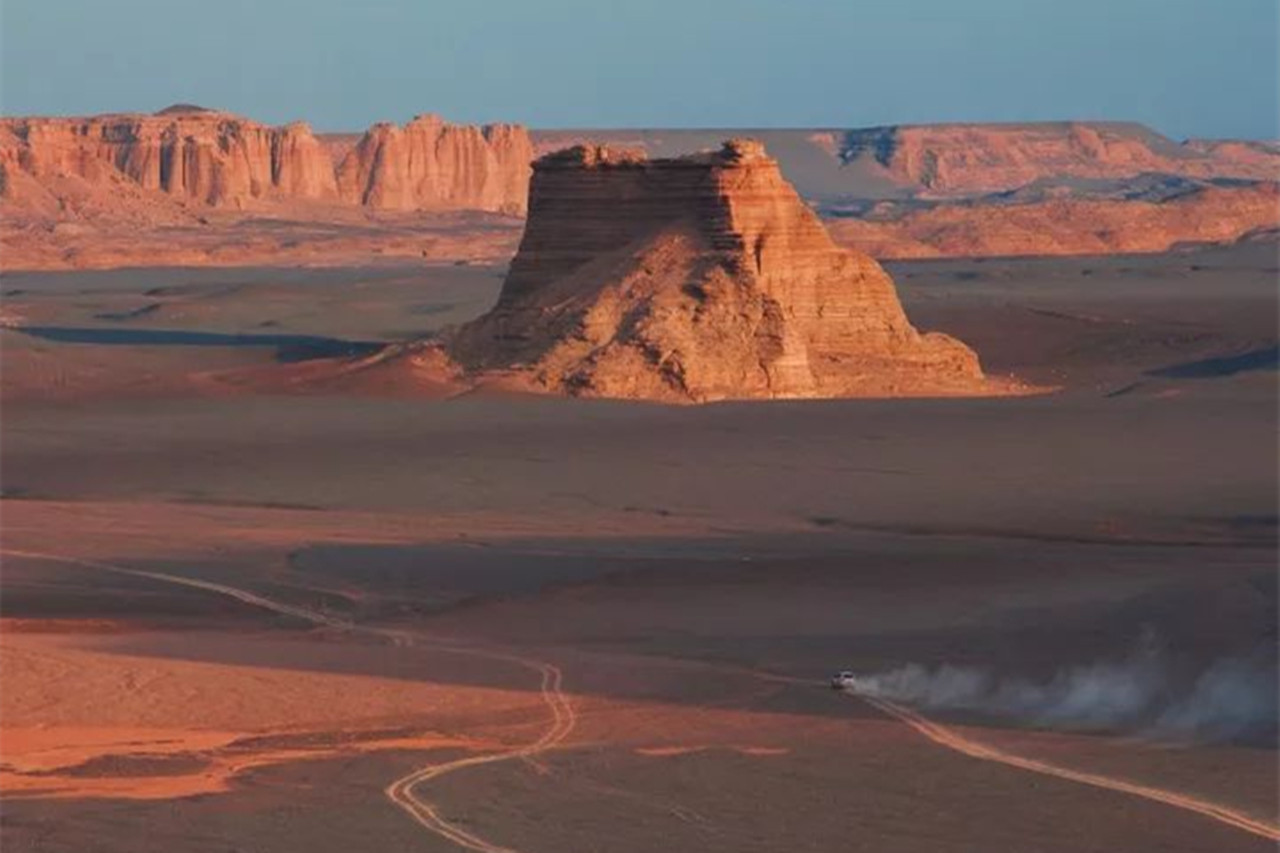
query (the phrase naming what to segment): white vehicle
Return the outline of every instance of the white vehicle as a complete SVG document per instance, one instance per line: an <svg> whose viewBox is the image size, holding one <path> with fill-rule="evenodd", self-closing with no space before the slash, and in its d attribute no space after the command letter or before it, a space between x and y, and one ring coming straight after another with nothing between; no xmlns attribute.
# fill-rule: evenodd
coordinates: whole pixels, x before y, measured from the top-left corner
<svg viewBox="0 0 1280 853"><path fill-rule="evenodd" d="M831 677L830 685L833 690L843 690L856 688L857 684L857 677L852 671L842 671Z"/></svg>

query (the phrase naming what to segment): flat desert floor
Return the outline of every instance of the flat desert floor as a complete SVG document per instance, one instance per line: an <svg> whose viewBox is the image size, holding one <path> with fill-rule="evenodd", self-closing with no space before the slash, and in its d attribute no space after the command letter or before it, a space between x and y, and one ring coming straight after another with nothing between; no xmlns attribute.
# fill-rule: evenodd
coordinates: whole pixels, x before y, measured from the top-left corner
<svg viewBox="0 0 1280 853"><path fill-rule="evenodd" d="M1 841L6 851L711 851L1269 851L1276 837L1277 258L1274 244L1141 257L917 262L890 265L913 322L969 341L992 374L1012 374L1057 392L1007 399L808 401L682 407L422 390L405 381L308 382L337 360L477 315L495 298L504 269L480 263L325 269L158 269L3 275L3 545L0 724ZM920 680L909 701L830 690L826 679L837 670Z"/></svg>

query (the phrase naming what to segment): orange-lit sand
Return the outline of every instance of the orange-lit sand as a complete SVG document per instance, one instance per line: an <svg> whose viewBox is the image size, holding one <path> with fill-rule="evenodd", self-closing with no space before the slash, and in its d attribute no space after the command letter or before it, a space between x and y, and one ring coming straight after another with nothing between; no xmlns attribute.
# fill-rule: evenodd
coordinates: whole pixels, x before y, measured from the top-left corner
<svg viewBox="0 0 1280 853"><path fill-rule="evenodd" d="M258 382L195 390L190 376L299 369L268 344L173 340L175 333L294 334L341 341L398 340L479 314L497 292L499 268L189 271L6 276L5 296L35 329L0 329L5 371L0 740L8 798L0 838L6 849L115 849L159 853L191 845L281 853L431 847L485 850L840 850L861 839L891 853L1107 849L1258 851L1268 841L1174 803L1081 782L1098 776L1274 821L1275 750L1264 741L1167 747L1121 736L1006 728L1003 720L936 719L980 747L1070 771L1064 778L958 751L824 683L832 669L876 670L906 662L978 664L1041 682L1063 667L1123 656L1145 624L1200 663L1251 649L1274 626L1274 376L1258 358L1274 340L1274 258L1259 247L1147 258L899 264L892 270L913 319L973 343L989 373L1025 375L1065 391L1035 398L662 407L479 394L445 401L345 388L279 396ZM41 330L107 330L116 340L65 340Z"/></svg>
<svg viewBox="0 0 1280 853"><path fill-rule="evenodd" d="M446 748L489 751L501 745L494 741L428 731L406 734L419 719L444 714L468 715L491 709L525 707L528 699L516 692L283 669L234 666L113 653L81 635L5 633L0 649L5 688L0 698L0 739L5 762L0 781L7 793L58 797L105 796L136 798L178 797L224 790L236 775L270 764L387 750L427 751ZM86 765L108 759L127 769L129 762L186 759L198 768L181 771L86 772ZM270 737L286 737L306 744L289 748L271 744Z"/></svg>
<svg viewBox="0 0 1280 853"><path fill-rule="evenodd" d="M635 754L647 757L669 757L694 754L703 752L713 748L706 745L693 745L687 746L671 745L673 746L638 747L633 750ZM768 756L785 755L791 752L790 748L780 747L742 746L730 746L725 748L743 755L756 756Z"/></svg>
<svg viewBox="0 0 1280 853"><path fill-rule="evenodd" d="M0 785L8 796L30 796L52 798L172 799L227 791L237 776L272 764L346 757L382 750L401 750L424 753L440 749L482 750L494 747L492 743L472 739L437 735L363 740L334 747L246 751L235 746L243 734L191 733L170 729L143 730L121 729L104 730L57 728L37 732L35 742L55 740L64 745L54 754L36 751L28 755L29 733L22 729L6 730L3 735L7 768L0 771ZM195 754L198 772L162 772L159 776L135 771L116 776L92 777L76 771L80 767L100 760L152 762L167 758L187 759ZM111 739L103 742L93 740L98 734ZM60 762L46 767L41 762Z"/></svg>

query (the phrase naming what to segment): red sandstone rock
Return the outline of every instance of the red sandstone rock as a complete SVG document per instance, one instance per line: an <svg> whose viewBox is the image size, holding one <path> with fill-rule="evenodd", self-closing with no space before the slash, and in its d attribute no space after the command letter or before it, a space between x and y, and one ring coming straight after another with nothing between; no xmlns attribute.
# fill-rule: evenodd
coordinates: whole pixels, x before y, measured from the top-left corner
<svg viewBox="0 0 1280 853"><path fill-rule="evenodd" d="M472 209L522 213L533 149L523 128L503 124L482 128L448 125L433 117L418 118L403 129L376 124L336 169L329 151L302 122L275 128L225 113L182 106L153 115L106 115L87 118L0 118L0 198L27 211L57 211L60 193L86 194L92 186L110 188L126 185L200 206L241 209L272 201L338 201L340 182L344 200L373 207L406 210ZM119 201L126 205L132 194L127 192Z"/></svg>
<svg viewBox="0 0 1280 853"><path fill-rule="evenodd" d="M279 129L273 136L271 157L272 169L272 182L282 196L294 199L337 199L337 186L332 162L328 153L315 137L306 123L296 122Z"/></svg>
<svg viewBox="0 0 1280 853"><path fill-rule="evenodd" d="M402 128L378 125L365 134L313 135L304 123L275 128L216 111L180 104L153 115L0 119L0 262L5 268L155 263L162 257L201 258L197 244L240 243L253 218L359 223L347 239L314 241L315 263L330 253L346 263L358 234L366 234L370 254L400 240L397 223L413 211L482 210L519 214L524 210L532 151L526 130L515 126L457 127L426 116ZM1235 185L1280 174L1280 151L1275 144L1244 141L1171 141L1135 124L1049 123L1021 125L940 125L847 131L769 131L788 178L831 212L861 211L869 197L942 202L929 210L901 203L901 213L831 221L830 228L839 241L883 258L1007 254L1070 254L1163 250L1182 242L1235 240L1252 230L1280 225L1274 187ZM614 139L666 150L692 150L718 140L701 131L613 131ZM270 239L253 239L246 260L272 262L287 255ZM541 133L539 146L583 138L580 132ZM856 201L842 210L841 197Z"/></svg>
<svg viewBox="0 0 1280 853"><path fill-rule="evenodd" d="M997 386L984 380L975 354L960 342L939 333L920 334L908 323L889 277L870 257L837 247L758 142L735 139L717 153L650 161L637 152L582 145L536 161L525 234L494 310L457 331L448 344L452 356L474 374L505 373L534 388L552 392L684 402L721 399L997 393Z"/></svg>
<svg viewBox="0 0 1280 853"><path fill-rule="evenodd" d="M1043 179L1124 179L1150 172L1193 178L1241 178L1272 181L1280 172L1280 149L1267 143L1194 141L1178 144L1137 124L1072 122L1019 124L945 124L872 128L844 133L838 144L839 156L846 165L857 163L881 168L893 182L931 197L972 195L1015 189Z"/></svg>
<svg viewBox="0 0 1280 853"><path fill-rule="evenodd" d="M144 190L158 191L188 202L215 207L244 208L257 200L275 197L325 198L335 196L332 166L305 124L274 128L223 113L185 110L152 116L112 115L80 119L41 118L3 119L5 134L0 140L0 159L7 171L20 170L48 187L60 179L73 178L92 184L110 183L124 177Z"/></svg>
<svg viewBox="0 0 1280 853"><path fill-rule="evenodd" d="M836 241L882 259L972 256L1067 255L1162 252L1184 243L1231 243L1253 232L1280 229L1280 184L1260 183L1241 186L1206 186L1164 201L1064 198L1012 205L951 203L886 219L841 219L827 225Z"/></svg>
<svg viewBox="0 0 1280 853"><path fill-rule="evenodd" d="M402 128L389 123L375 124L344 157L337 171L343 200L379 209L408 210L464 208L523 214L527 196L529 164L533 156L532 144L525 129L514 125L462 126L447 124L435 115L419 116Z"/></svg>

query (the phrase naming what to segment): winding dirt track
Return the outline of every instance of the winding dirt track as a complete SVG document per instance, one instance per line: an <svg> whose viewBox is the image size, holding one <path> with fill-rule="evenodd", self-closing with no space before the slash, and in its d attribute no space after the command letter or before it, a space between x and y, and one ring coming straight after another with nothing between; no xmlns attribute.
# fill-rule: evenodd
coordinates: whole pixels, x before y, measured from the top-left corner
<svg viewBox="0 0 1280 853"><path fill-rule="evenodd" d="M935 743L974 758L1003 764L1028 771L1140 797L1199 814L1237 829L1272 840L1280 840L1280 827L1229 808L1174 792L1096 774L1074 770L1034 759L1025 758L969 739L949 728L929 720L911 709L881 698L855 693L858 698L905 723Z"/></svg>
<svg viewBox="0 0 1280 853"><path fill-rule="evenodd" d="M269 599L239 588L197 579L47 553L0 548L0 554L68 564L189 587L227 596L253 606L329 628L383 637L400 646L419 646L447 653L460 654L521 666L541 674L540 693L551 714L551 725L536 741L504 751L426 765L392 782L384 790L385 795L425 829L461 847L481 853L515 853L513 848L493 844L445 819L432 804L416 794L416 786L452 772L470 767L532 757L558 746L573 730L577 721L576 712L562 690L563 673L551 663L496 650L441 643L411 632L367 627L334 616ZM1231 827L1271 840L1280 841L1280 826L1214 803L1178 793L1030 759L974 741L903 706L886 699L855 693L856 697L911 727L934 743L973 758L1144 798L1201 815ZM774 677L769 680L801 683L796 678Z"/></svg>
<svg viewBox="0 0 1280 853"><path fill-rule="evenodd" d="M387 796L427 829L465 848L486 853L514 853L513 849L492 844L452 824L442 817L433 806L415 795L413 789L419 784L451 772L469 767L528 757L547 751L564 740L576 725L576 717L570 703L561 691L562 672L551 664L526 662L523 658L503 658L538 668L542 674L541 693L553 716L552 726L535 742L508 751L464 758L420 768L390 784L384 791Z"/></svg>
<svg viewBox="0 0 1280 853"><path fill-rule="evenodd" d="M4 548L0 552L4 555L68 564L194 588L226 596L250 605L325 627L386 638L399 646L417 646L447 653L465 655L518 665L539 673L541 677L540 693L551 714L551 726L534 742L498 752L426 765L394 781L384 789L385 795L425 829L466 849L488 853L516 853L515 849L491 843L445 819L431 803L416 794L415 789L421 783L464 768L530 757L550 750L565 740L575 727L577 718L569 698L562 692L563 674L554 664L501 651L431 641L413 632L369 627L316 611L279 602L233 586L158 572L134 569L107 563L47 553Z"/></svg>

